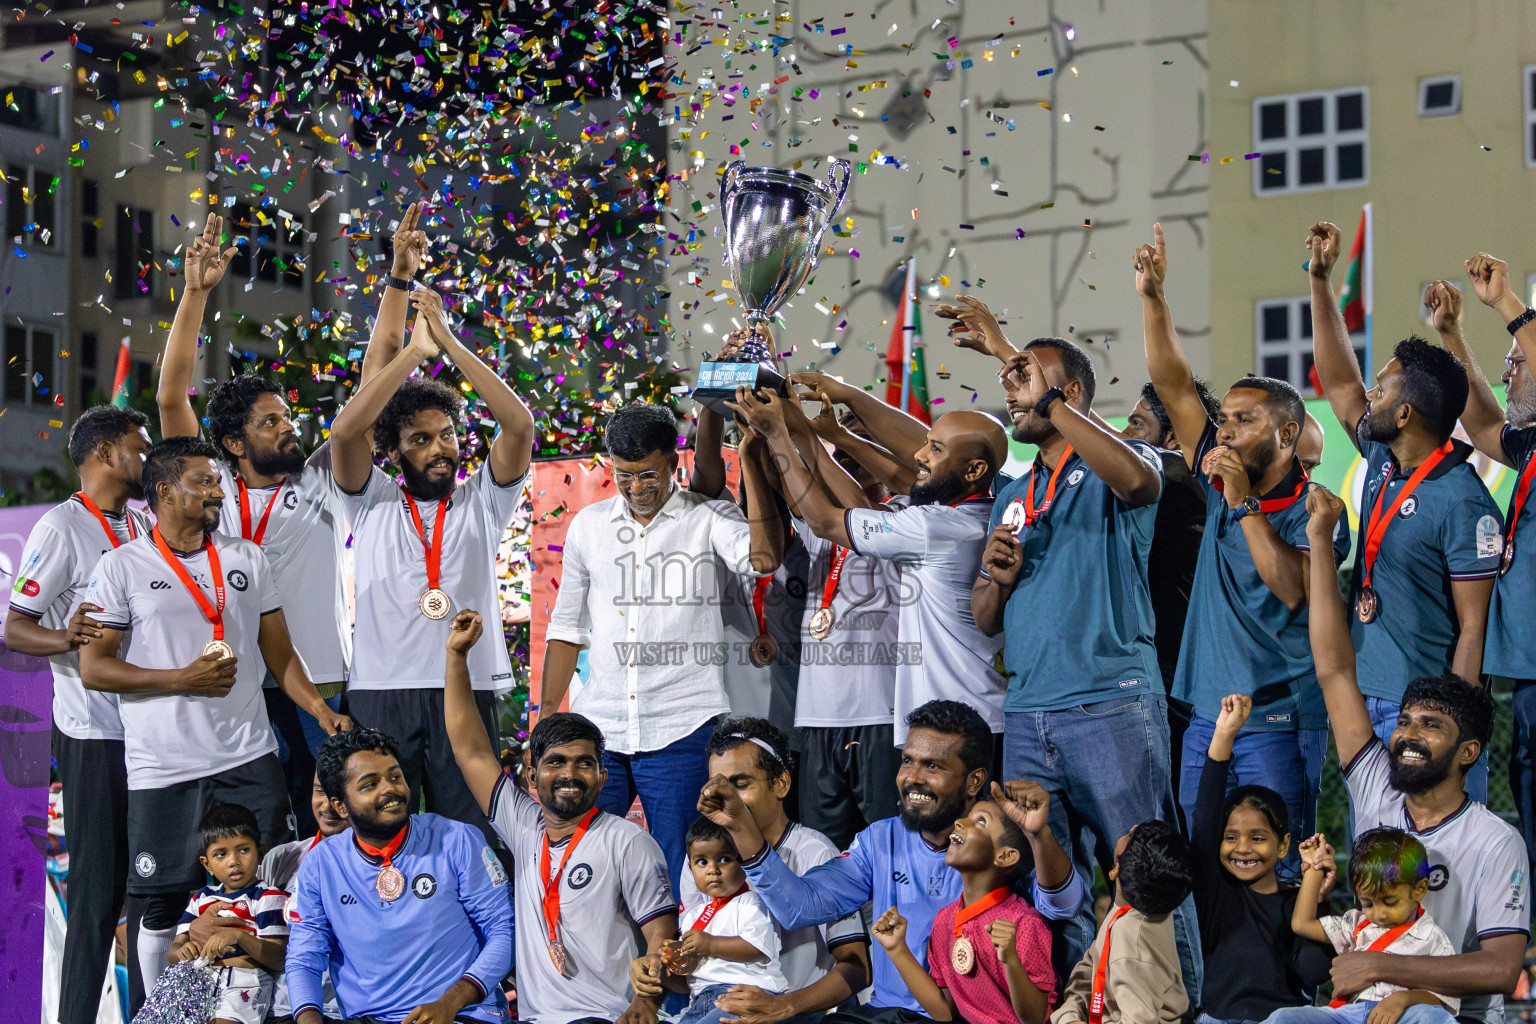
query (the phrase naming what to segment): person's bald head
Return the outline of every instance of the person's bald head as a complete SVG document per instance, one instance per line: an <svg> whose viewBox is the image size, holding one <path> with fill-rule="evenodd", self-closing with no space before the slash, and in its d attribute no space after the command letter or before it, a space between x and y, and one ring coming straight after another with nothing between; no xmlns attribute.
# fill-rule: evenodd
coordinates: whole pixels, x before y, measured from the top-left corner
<svg viewBox="0 0 1536 1024"><path fill-rule="evenodd" d="M1322 460L1324 448L1324 429L1322 424L1312 413L1306 412L1294 453L1305 470L1310 474Z"/></svg>
<svg viewBox="0 0 1536 1024"><path fill-rule="evenodd" d="M919 467L917 478L910 492L913 504L951 503L973 494L989 493L994 479L1008 456L1007 436L1002 423L990 415L972 411L955 411L943 415L927 432L927 443L914 456Z"/></svg>

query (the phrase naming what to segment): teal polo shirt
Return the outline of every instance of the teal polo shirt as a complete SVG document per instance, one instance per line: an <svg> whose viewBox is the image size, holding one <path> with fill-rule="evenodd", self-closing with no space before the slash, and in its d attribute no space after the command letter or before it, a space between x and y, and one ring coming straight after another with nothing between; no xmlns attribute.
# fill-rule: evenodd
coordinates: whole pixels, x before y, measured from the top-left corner
<svg viewBox="0 0 1536 1024"><path fill-rule="evenodd" d="M1004 610L1004 667L1009 680L1004 712L1054 711L1129 695L1162 692L1155 643L1155 622L1146 572L1157 509L1156 502L1134 507L1120 500L1075 452L1061 466L1052 506L1030 526L1020 526L1017 537L1023 549L1023 570ZM1022 506L1032 479L1027 472L999 490L989 525L994 530L1015 503ZM1126 444L1163 479L1162 462L1155 448L1143 442L1127 440ZM1051 472L1037 458L1033 481L1035 506L1043 505Z"/></svg>
<svg viewBox="0 0 1536 1024"><path fill-rule="evenodd" d="M1289 731L1314 726L1303 713L1302 700L1318 689L1310 645L1307 606L1292 611L1264 582L1255 563L1240 521L1200 466L1207 454L1218 445L1215 423L1209 424L1197 447L1194 476L1206 497L1206 520L1171 695L1192 705L1197 714L1212 722L1219 717L1223 697L1235 692L1251 696L1254 704L1244 731ZM1284 542L1302 551L1309 551L1304 471L1293 458L1291 470L1272 491L1260 497L1261 502L1285 505L1263 513ZM1350 543L1346 529L1336 531L1331 557L1340 564Z"/></svg>
<svg viewBox="0 0 1536 1024"><path fill-rule="evenodd" d="M1411 474L1401 472L1387 444L1367 443L1362 451L1366 464L1350 603L1351 633L1357 653L1357 676L1362 694L1396 702L1412 679L1449 671L1460 629L1451 590L1452 582L1490 578L1496 574L1502 549L1502 517L1469 458L1474 450L1463 442L1453 441L1453 449L1403 503L1386 530L1372 571L1372 585L1380 598L1380 612L1373 623L1361 623L1353 609L1364 578L1363 554L1371 511L1384 487L1382 511L1387 512Z"/></svg>
<svg viewBox="0 0 1536 1024"><path fill-rule="evenodd" d="M1484 664L1485 673L1517 679L1536 679L1536 627L1529 602L1536 593L1536 485L1532 486L1524 511L1515 520L1513 543L1515 553L1509 570L1497 578L1489 609ZM1500 438L1507 458L1518 474L1525 472L1536 454L1536 427L1517 429L1506 425ZM1514 502L1518 493L1518 477L1505 523L1514 518Z"/></svg>

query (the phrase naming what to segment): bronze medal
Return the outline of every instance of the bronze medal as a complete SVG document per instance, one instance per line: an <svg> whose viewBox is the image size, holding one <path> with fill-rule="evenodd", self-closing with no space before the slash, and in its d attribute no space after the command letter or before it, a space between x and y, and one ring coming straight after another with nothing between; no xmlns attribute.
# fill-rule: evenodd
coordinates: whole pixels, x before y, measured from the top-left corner
<svg viewBox="0 0 1536 1024"><path fill-rule="evenodd" d="M1514 539L1512 535L1505 539L1503 551L1501 557L1499 572L1501 576L1507 574L1511 567L1514 559Z"/></svg>
<svg viewBox="0 0 1536 1024"><path fill-rule="evenodd" d="M420 600L420 608L423 614L430 619L439 620L447 616L451 608L451 601L441 589L431 588L424 593Z"/></svg>
<svg viewBox="0 0 1536 1024"><path fill-rule="evenodd" d="M548 949L551 960L558 973L563 976L567 973L568 955L566 949L560 941L554 940L548 943Z"/></svg>
<svg viewBox="0 0 1536 1024"><path fill-rule="evenodd" d="M1370 624L1378 618L1380 611L1380 600L1378 592L1371 586L1365 585L1357 595L1356 606L1357 617L1362 624Z"/></svg>
<svg viewBox="0 0 1536 1024"><path fill-rule="evenodd" d="M969 975L974 968L976 963L975 949L967 937L961 936L956 938L951 949L951 965L959 975Z"/></svg>
<svg viewBox="0 0 1536 1024"><path fill-rule="evenodd" d="M388 902L392 902L401 896L405 887L404 875L394 865L390 864L383 867L376 878L376 890L380 898Z"/></svg>
<svg viewBox="0 0 1536 1024"><path fill-rule="evenodd" d="M830 607L817 609L811 618L808 629L809 634L816 640L825 640L833 630L835 616Z"/></svg>
<svg viewBox="0 0 1536 1024"><path fill-rule="evenodd" d="M1025 506L1023 500L1015 500L1008 505L1001 518L1001 525L1005 526L1016 536L1023 529L1027 522L1027 518Z"/></svg>
<svg viewBox="0 0 1536 1024"><path fill-rule="evenodd" d="M761 633L751 643L749 654L752 664L758 667L766 667L770 665L777 659L778 651L776 643L768 633Z"/></svg>
<svg viewBox="0 0 1536 1024"><path fill-rule="evenodd" d="M233 652L231 646L223 640L215 639L206 644L202 652L202 656L213 656L219 659L227 659L233 656Z"/></svg>

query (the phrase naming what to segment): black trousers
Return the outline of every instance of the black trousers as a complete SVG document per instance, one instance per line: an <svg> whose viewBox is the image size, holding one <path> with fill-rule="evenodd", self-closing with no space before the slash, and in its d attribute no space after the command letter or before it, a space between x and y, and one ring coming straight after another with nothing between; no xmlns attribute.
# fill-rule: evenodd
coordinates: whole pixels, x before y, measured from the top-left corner
<svg viewBox="0 0 1536 1024"><path fill-rule="evenodd" d="M61 966L61 992L58 1016L59 1024L94 1024L114 942L115 930L125 902L129 858L127 835L127 788L124 744L122 740L76 739L54 727L52 746L64 792L69 868L67 879L67 928Z"/></svg>
<svg viewBox="0 0 1536 1024"><path fill-rule="evenodd" d="M399 751L398 759L411 790L410 805L414 812L425 798L425 810L480 827L492 849L502 854L506 846L497 838L459 770L446 733L442 687L387 690L349 690L346 697L348 713L358 725L377 729L395 738ZM495 697L490 691L474 691L475 703L494 750L499 750L499 734L495 713Z"/></svg>
<svg viewBox="0 0 1536 1024"><path fill-rule="evenodd" d="M894 727L889 724L843 727L808 727L801 729L801 751L799 776L799 806L801 823L826 835L840 850L846 850L857 833L873 823L897 812L896 776L902 755L893 742Z"/></svg>

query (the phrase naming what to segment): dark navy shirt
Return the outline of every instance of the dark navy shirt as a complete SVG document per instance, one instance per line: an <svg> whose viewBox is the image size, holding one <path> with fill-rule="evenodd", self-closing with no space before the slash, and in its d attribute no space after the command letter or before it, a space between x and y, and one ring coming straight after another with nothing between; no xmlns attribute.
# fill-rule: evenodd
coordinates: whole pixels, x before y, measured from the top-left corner
<svg viewBox="0 0 1536 1024"><path fill-rule="evenodd" d="M1453 440L1453 449L1409 496L1386 529L1372 572L1372 585L1379 596L1379 616L1370 624L1361 623L1352 612L1364 579L1364 551L1370 515L1380 491L1386 487L1381 510L1386 513L1411 474L1400 471L1388 445L1368 442L1363 451L1366 463L1356 547L1357 558L1350 596L1352 638L1357 651L1357 677L1363 695L1398 702L1409 680L1450 670L1460 629L1451 589L1452 582L1490 578L1497 573L1502 547L1502 518L1491 496L1468 459L1474 449L1462 442Z"/></svg>
<svg viewBox="0 0 1536 1024"><path fill-rule="evenodd" d="M1021 526L1017 535L1023 549L1023 570L1004 610L1004 665L1009 679L1004 711L1050 711L1104 701L1122 695L1162 692L1147 568L1158 504L1133 507L1120 500L1075 452L1061 467L1053 502L1032 526ZM1031 480L1028 472L998 492L989 527L996 528L1012 504L1022 505ZM1142 441L1126 441L1128 446L1163 478L1162 462L1156 449ZM1038 461L1033 481L1035 507L1044 503L1051 471Z"/></svg>
<svg viewBox="0 0 1536 1024"><path fill-rule="evenodd" d="M1205 527L1172 696L1192 704L1197 715L1214 722L1220 714L1222 698L1237 691L1251 696L1254 704L1245 731L1292 731L1303 726L1300 703L1303 690L1317 690L1305 604L1293 611L1264 582L1254 561L1241 521L1199 465L1217 444L1215 424L1209 424L1197 448L1194 475L1207 496ZM1310 550L1306 532L1308 523L1302 467L1293 459L1291 470L1261 501L1290 501L1265 515L1283 542L1303 551ZM1348 551L1348 533L1336 531L1332 556L1336 566Z"/></svg>
<svg viewBox="0 0 1536 1024"><path fill-rule="evenodd" d="M1524 511L1516 521L1513 542L1515 554L1509 570L1496 581L1489 609L1484 664L1484 672L1516 679L1536 679L1536 630L1533 626L1531 600L1536 594L1536 500L1536 485ZM1517 474L1523 472L1536 453L1536 427L1516 429L1506 425L1500 438L1507 458ZM1506 523L1514 510L1513 493Z"/></svg>

